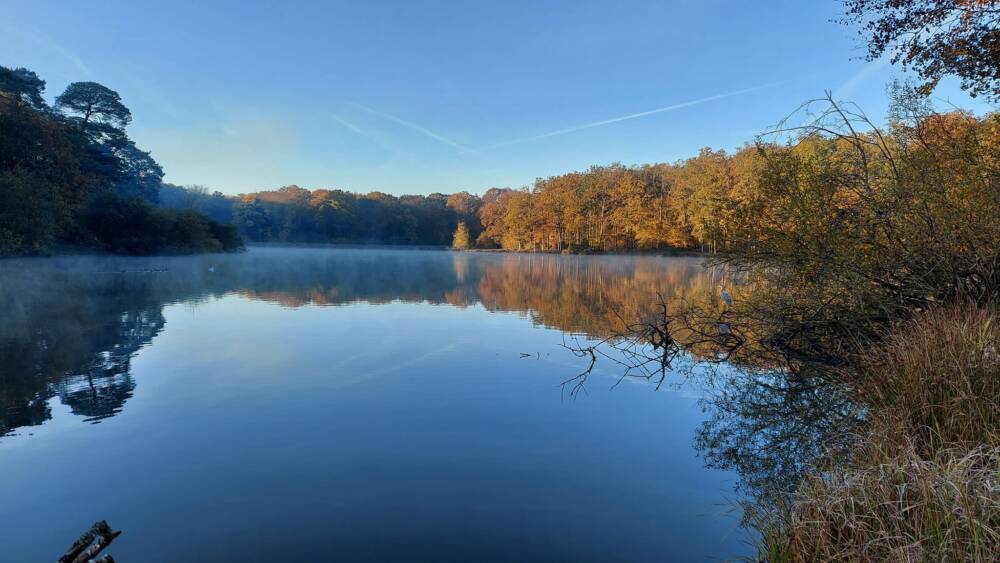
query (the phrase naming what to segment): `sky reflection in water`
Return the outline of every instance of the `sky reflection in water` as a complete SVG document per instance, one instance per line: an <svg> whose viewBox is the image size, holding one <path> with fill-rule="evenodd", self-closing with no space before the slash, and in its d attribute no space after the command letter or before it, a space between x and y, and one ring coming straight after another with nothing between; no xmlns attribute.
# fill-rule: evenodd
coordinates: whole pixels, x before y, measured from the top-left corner
<svg viewBox="0 0 1000 563"><path fill-rule="evenodd" d="M658 291L668 295L711 290L713 281L694 258L523 256L422 251L256 248L243 255L182 258L21 260L0 262L0 441L0 515L5 558L15 561L52 560L92 521L103 518L125 531L112 550L120 561L242 560L249 561L387 560L626 561L717 559L745 554L748 545L731 509L733 474L705 469L691 444L703 416L693 387L654 392L648 384L623 385L607 391L616 378L611 366L600 367L586 395L573 402L561 397L559 383L580 370L580 361L559 346L566 332L602 336L613 326L616 310L629 315L649 306Z"/></svg>

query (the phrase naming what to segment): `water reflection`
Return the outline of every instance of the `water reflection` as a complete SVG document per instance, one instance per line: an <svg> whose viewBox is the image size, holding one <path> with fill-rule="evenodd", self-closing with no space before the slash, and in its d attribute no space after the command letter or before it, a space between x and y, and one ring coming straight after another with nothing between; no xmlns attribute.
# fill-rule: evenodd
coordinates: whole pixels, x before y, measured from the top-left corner
<svg viewBox="0 0 1000 563"><path fill-rule="evenodd" d="M164 326L161 302L136 285L116 277L93 274L61 276L47 268L35 269L37 262L2 270L0 285L4 314L0 322L0 435L7 435L19 427L41 424L51 417L49 402L54 396L88 422L98 422L119 412L134 390L135 382L130 373L130 363L134 353L152 340Z"/></svg>
<svg viewBox="0 0 1000 563"><path fill-rule="evenodd" d="M3 261L0 265L0 397L0 437L51 420L52 401L57 400L85 422L97 423L122 411L139 383L132 376L131 363L138 350L152 342L165 327L164 307L180 302L196 307L207 300L233 295L290 308L339 306L348 304L425 303L455 307L481 306L490 311L516 311L538 325L601 339L620 329L622 318L634 319L653 312L661 295L670 304L713 296L716 276L695 258L597 257L373 250L256 248L242 255L163 258L66 258ZM695 444L709 466L738 472L741 492L757 495L771 483L794 483L794 478L852 412L849 402L802 371L794 373L739 371L723 366L720 375L707 381L703 407L709 416L697 432ZM567 357L566 377L575 373L573 358Z"/></svg>
<svg viewBox="0 0 1000 563"><path fill-rule="evenodd" d="M22 427L42 424L51 417L49 401L55 397L88 422L96 422L119 413L137 385L130 373L130 360L139 349L150 343L164 327L163 306L180 302L196 304L208 298L234 294L246 299L272 302L284 307L333 306L355 303L419 302L464 307L479 303L490 311L518 311L539 325L596 337L607 336L620 322L620 315L631 317L643 314L659 293L675 297L706 293L713 285L712 274L692 258L665 260L655 258L485 254L398 251L258 248L241 255L199 257L139 258L74 258L7 260L0 265L0 394L0 436Z"/></svg>
<svg viewBox="0 0 1000 563"><path fill-rule="evenodd" d="M61 459L89 459L96 449L151 481L107 505L123 511L135 505L132 494L153 494L161 481L174 484L164 497L147 500L167 507L178 496L176 521L188 520L189 503L204 507L214 535L245 537L228 525L243 521L250 505L268 522L279 516L262 509L305 502L319 489L349 496L350 514L368 511L361 531L341 527L338 538L356 538L365 550L398 503L443 525L461 527L465 521L448 510L499 510L505 516L478 520L491 534L513 522L522 522L526 534L591 524L616 531L589 543L619 553L636 548L636 559L655 560L687 539L690 557L715 549L717 528L675 506L705 506L718 492L705 490L704 464L738 475L738 491L755 496L776 482L788 484L828 440L829 432L854 414L849 404L806 370L779 372L720 365L714 373L697 373L704 417L689 394L680 401L638 388L614 391L577 409L559 403L557 383L585 367L557 344L566 334L603 339L620 332L622 321L656 313L661 296L669 306L715 298L716 274L695 258L522 255L429 251L257 248L233 256L7 260L0 263L0 437L21 434L53 421L35 436L0 440L24 449L2 461L25 482L34 483L33 446ZM296 525L319 530L342 517L332 497L303 508ZM63 421L98 423L122 412L140 415L65 439L51 436ZM629 533L650 537L643 526L672 528L641 545L613 539ZM18 511L30 503L12 475L7 493ZM23 530L48 529L56 499L51 499L34 524ZM402 372L372 385L345 390L373 374ZM541 339L540 354L518 359L526 343ZM515 312L535 325L563 332L536 331L516 317L485 312ZM612 384L618 376L611 365L592 385ZM393 533L410 533L415 524L397 522ZM625 485L636 471L646 472L641 483ZM482 486L482 498L469 502L474 486ZM235 519L225 507L243 502ZM202 479L224 492L207 494ZM638 525L634 510L649 516ZM21 548L34 554L27 536Z"/></svg>
<svg viewBox="0 0 1000 563"><path fill-rule="evenodd" d="M708 415L696 434L696 448L702 453L708 467L736 472L741 477L736 488L743 496L762 502L768 502L793 489L802 473L826 449L841 446L833 440L843 435L857 419L855 407L840 390L829 385L808 367L791 370L758 371L726 367L712 379L702 402Z"/></svg>

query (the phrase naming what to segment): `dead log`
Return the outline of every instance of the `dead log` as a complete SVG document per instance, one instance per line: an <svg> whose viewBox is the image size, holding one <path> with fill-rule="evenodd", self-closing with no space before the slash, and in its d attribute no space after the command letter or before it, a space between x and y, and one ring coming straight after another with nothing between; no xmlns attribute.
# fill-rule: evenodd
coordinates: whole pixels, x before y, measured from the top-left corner
<svg viewBox="0 0 1000 563"><path fill-rule="evenodd" d="M121 531L114 532L105 520L96 523L86 532L78 538L64 555L59 558L59 563L89 563L117 537L121 534ZM114 559L107 555L92 563L113 563Z"/></svg>

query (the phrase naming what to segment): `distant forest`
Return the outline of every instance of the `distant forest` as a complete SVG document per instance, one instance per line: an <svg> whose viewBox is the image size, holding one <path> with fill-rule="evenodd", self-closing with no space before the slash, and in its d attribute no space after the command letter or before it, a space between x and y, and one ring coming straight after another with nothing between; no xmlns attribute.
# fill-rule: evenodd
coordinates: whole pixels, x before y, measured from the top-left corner
<svg viewBox="0 0 1000 563"><path fill-rule="evenodd" d="M398 197L378 192L363 195L339 190L306 190L296 186L235 196L208 194L206 189L163 186L160 203L171 208L196 210L222 222L233 222L248 241L339 242L450 245L459 223L466 225L473 247L515 250L579 252L680 249L720 252L758 246L761 240L815 228L815 223L829 219L844 227L868 220L843 207L855 203L833 179L849 175L847 153L858 144L882 147L867 159L879 172L866 180L866 190L884 191L880 186L906 171L907 192L935 192L938 176L925 171L932 164L954 169L954 178L976 175L962 169L995 147L999 113L979 117L959 111L938 115L923 107L912 107L911 88L893 85L893 118L885 134L860 117L858 126L863 132L855 140L824 134L819 127L793 129L794 142L760 139L732 153L704 148L696 156L679 162L632 166L614 164L537 180L529 189L490 188L481 197L467 192ZM881 204L907 218L914 202L905 198ZM967 226L980 225L981 213L970 213Z"/></svg>
<svg viewBox="0 0 1000 563"><path fill-rule="evenodd" d="M478 213L482 204L482 198L468 193L395 196L379 192L361 194L340 190L317 189L312 191L293 185L274 190L230 196L216 192L209 194L207 189L197 186L182 187L166 184L160 189L160 202L163 207L181 210L196 210L218 221L236 225L244 237L253 242L309 242L449 246L459 222L464 221L474 228L479 226ZM481 227L472 234L478 236Z"/></svg>

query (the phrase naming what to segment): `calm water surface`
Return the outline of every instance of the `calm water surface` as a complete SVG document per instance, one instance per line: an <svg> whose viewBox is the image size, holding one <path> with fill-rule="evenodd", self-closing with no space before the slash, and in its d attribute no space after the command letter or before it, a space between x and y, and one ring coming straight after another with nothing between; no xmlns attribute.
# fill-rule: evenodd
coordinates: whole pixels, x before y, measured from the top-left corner
<svg viewBox="0 0 1000 563"><path fill-rule="evenodd" d="M67 258L0 261L0 560L53 561L93 520L104 519L125 532L110 549L119 562L238 561L654 561L723 560L749 551L732 508L734 475L705 468L692 443L703 416L696 384L655 390L646 382L629 382L610 390L618 375L611 365L599 365L584 394L571 401L559 385L587 366L559 345L573 336L600 338L614 328L618 314L632 315L649 308L658 293L676 297L711 290L713 281L697 260L687 258L538 256L383 250L255 248L241 255L167 258Z"/></svg>

